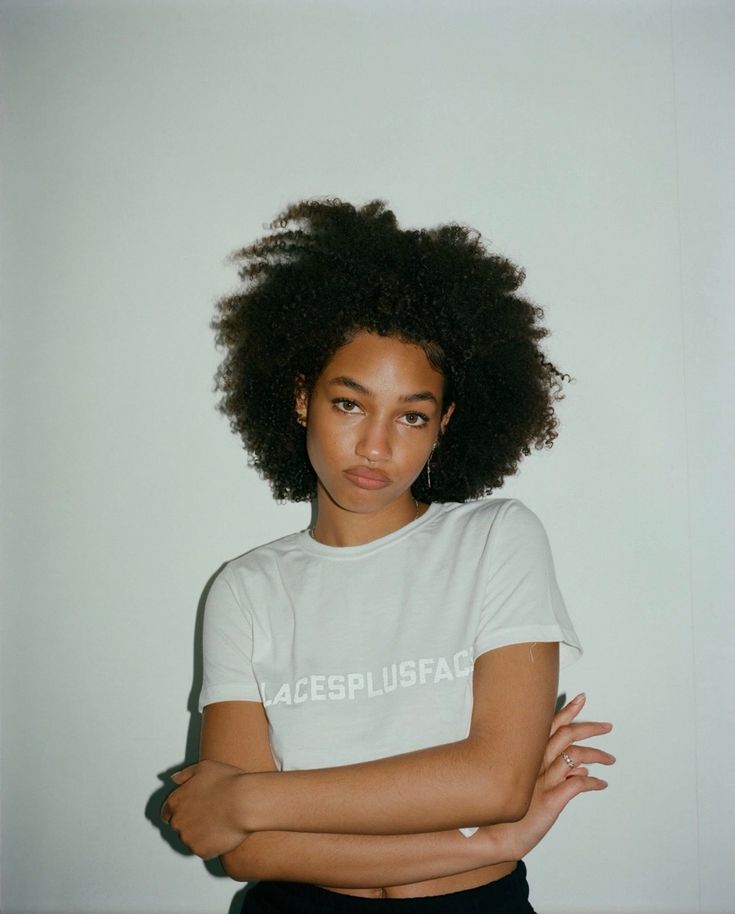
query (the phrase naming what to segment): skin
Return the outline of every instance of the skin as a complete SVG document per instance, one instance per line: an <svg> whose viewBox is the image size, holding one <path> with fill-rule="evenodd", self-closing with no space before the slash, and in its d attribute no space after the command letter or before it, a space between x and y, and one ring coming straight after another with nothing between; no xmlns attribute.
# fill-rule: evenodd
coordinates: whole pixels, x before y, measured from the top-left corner
<svg viewBox="0 0 735 914"><path fill-rule="evenodd" d="M303 389L296 392L296 413L307 426L307 451L317 477L318 519L313 533L318 540L328 545L346 546L364 543L392 532L415 518L416 506L409 489L422 470L441 434L445 431L455 407L453 403L442 406L444 376L432 367L421 347L363 331L337 351L316 382L309 397ZM347 472L358 466L385 473L389 482L381 488L361 488ZM419 505L419 514L428 506Z"/></svg>
<svg viewBox="0 0 735 914"><path fill-rule="evenodd" d="M395 897L439 894L473 887L508 874L522 855L540 840L573 795L607 786L581 766L571 770L558 754L565 748L578 766L592 761L611 765L614 757L595 748L578 746L575 741L609 731L610 724L572 722L582 706L579 702L552 716L557 682L558 644L509 645L478 657L473 675L475 701L469 738L463 741L362 764L300 772L277 772L269 748L264 710L255 702L224 702L205 707L200 763L173 775L178 787L163 806L162 815L200 857L222 854L227 873L238 879L276 878L306 881L355 895ZM336 352L309 395L297 384L294 409L307 428L307 450L318 479L315 539L333 546L357 545L387 534L414 520L418 510L409 490L451 418L455 404L442 405L443 379L418 346L364 332ZM463 838L455 829L470 820L484 826L472 839ZM381 474L378 485L359 475L364 471Z"/></svg>
<svg viewBox="0 0 735 914"><path fill-rule="evenodd" d="M575 745L581 740L610 731L610 724L575 721L584 706L585 696L580 694L556 714L528 813L521 821L481 828L471 839L465 839L456 830L412 835L355 835L268 831L254 832L221 859L227 873L235 880L280 879L317 883L333 891L369 897L401 897L438 894L489 881L494 877L491 861L506 864L498 873L511 868L543 838L568 802L583 791L604 789L607 782L590 776L586 765L593 762L612 765L614 757L594 747ZM267 719L259 702L218 702L204 708L201 747L201 759L218 759L248 771L276 771L270 748ZM570 769L559 754L565 749L579 767ZM177 783L184 783L191 768L175 774Z"/></svg>

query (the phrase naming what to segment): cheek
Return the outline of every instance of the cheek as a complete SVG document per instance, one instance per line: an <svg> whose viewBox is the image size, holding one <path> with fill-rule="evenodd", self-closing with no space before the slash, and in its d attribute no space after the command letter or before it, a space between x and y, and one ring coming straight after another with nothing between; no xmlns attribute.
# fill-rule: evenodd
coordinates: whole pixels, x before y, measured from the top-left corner
<svg viewBox="0 0 735 914"><path fill-rule="evenodd" d="M307 436L307 451L313 464L325 465L343 453L348 446L348 436L343 432L338 434L335 429L329 427L329 423L316 420L310 427Z"/></svg>
<svg viewBox="0 0 735 914"><path fill-rule="evenodd" d="M423 467L429 459L431 452L431 446L426 444L426 442L422 442L422 446L416 450L416 462L419 469Z"/></svg>
<svg viewBox="0 0 735 914"><path fill-rule="evenodd" d="M400 455L400 459L407 469L413 470L417 473L421 469L428 459L431 449L432 438L421 430L413 429L397 436L397 440L394 446L394 456Z"/></svg>

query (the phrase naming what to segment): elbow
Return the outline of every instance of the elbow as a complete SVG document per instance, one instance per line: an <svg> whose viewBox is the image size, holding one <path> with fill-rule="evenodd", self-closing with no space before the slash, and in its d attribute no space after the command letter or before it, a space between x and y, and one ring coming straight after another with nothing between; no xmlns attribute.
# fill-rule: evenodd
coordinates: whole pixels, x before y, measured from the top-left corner
<svg viewBox="0 0 735 914"><path fill-rule="evenodd" d="M495 801L483 810L483 825L492 825L519 821L525 817L531 805L535 783L528 785L514 779L497 792L485 791L486 796L494 795ZM492 785L497 791L497 781Z"/></svg>
<svg viewBox="0 0 735 914"><path fill-rule="evenodd" d="M261 856L257 852L257 848L252 843L248 843L253 836L249 835L236 849L220 856L220 861L226 875L235 881L244 882L266 878L270 875L265 872Z"/></svg>
<svg viewBox="0 0 735 914"><path fill-rule="evenodd" d="M242 855L236 851L232 851L220 856L220 861L226 875L230 878L236 881L246 882L252 879L258 878L247 864Z"/></svg>
<svg viewBox="0 0 735 914"><path fill-rule="evenodd" d="M516 801L512 801L509 797L499 804L487 808L479 818L479 823L482 826L489 826L517 822L523 819L529 810L530 803L526 803L520 800Z"/></svg>
<svg viewBox="0 0 735 914"><path fill-rule="evenodd" d="M520 792L515 796L509 799L503 814L504 815L503 822L517 822L524 818L528 812L532 797L532 791L527 793Z"/></svg>
<svg viewBox="0 0 735 914"><path fill-rule="evenodd" d="M525 817L530 807L534 791L536 778L529 779L519 775L513 779L509 784L506 794L507 799L505 813L507 817L504 821L509 822L514 822L519 821Z"/></svg>

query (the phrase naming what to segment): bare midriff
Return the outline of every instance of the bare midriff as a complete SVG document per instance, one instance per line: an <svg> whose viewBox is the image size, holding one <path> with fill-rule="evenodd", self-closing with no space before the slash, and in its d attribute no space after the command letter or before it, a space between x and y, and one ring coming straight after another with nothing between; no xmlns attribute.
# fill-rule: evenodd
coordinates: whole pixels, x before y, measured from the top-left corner
<svg viewBox="0 0 735 914"><path fill-rule="evenodd" d="M369 898L401 898L439 895L471 889L506 876L516 868L516 862L507 862L479 868L451 876L447 876L416 883L394 886L367 888L338 888L330 886L320 886L329 891Z"/></svg>

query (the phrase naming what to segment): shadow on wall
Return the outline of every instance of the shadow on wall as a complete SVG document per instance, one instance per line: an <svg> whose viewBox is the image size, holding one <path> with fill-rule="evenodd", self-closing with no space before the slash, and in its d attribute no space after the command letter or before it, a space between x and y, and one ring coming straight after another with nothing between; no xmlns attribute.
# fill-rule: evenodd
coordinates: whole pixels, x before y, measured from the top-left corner
<svg viewBox="0 0 735 914"><path fill-rule="evenodd" d="M186 766L197 762L199 755L199 742L201 726L201 715L198 709L198 700L202 685L203 670L202 655L202 636L204 609L209 591L213 582L226 563L224 563L209 579L200 598L197 609L193 645L193 668L192 682L187 704L190 718L186 736L183 760L169 766L158 774L162 783L151 795L145 805L145 816L173 851L184 856L194 856L187 846L183 843L176 832L161 820L160 811L165 799L175 786L170 779L171 774ZM245 897L256 883L244 884L235 894L230 905L228 914L238 914L242 906ZM227 878L219 859L215 859L202 862L207 871L214 876Z"/></svg>

